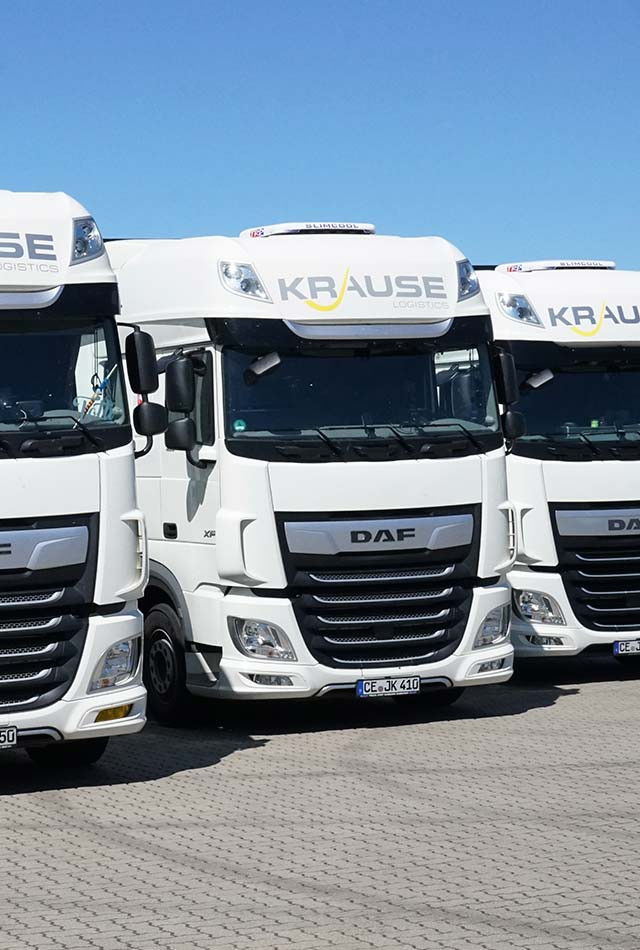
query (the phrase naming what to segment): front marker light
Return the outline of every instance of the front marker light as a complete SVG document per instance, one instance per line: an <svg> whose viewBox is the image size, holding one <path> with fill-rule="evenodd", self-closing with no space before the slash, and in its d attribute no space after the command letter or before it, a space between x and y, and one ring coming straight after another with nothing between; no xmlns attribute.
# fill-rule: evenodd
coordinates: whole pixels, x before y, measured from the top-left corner
<svg viewBox="0 0 640 950"><path fill-rule="evenodd" d="M138 667L141 650L141 637L135 637L115 644L102 656L94 671L89 689L91 692L121 685L131 679L135 674Z"/></svg>
<svg viewBox="0 0 640 950"><path fill-rule="evenodd" d="M221 281L224 287L231 292L238 295L271 303L271 298L251 264L228 261L219 261L219 273Z"/></svg>
<svg viewBox="0 0 640 950"><path fill-rule="evenodd" d="M504 315L513 320L532 326L543 327L543 323L526 296L518 294L513 294L498 292L496 295L497 302L500 309Z"/></svg>
<svg viewBox="0 0 640 950"><path fill-rule="evenodd" d="M513 595L516 612L524 620L536 623L559 625L565 625L566 621L559 605L555 599L547 594L533 590L514 590Z"/></svg>
<svg viewBox="0 0 640 950"><path fill-rule="evenodd" d="M467 259L457 262L458 286L458 301L460 302L478 294L480 290L479 283L475 270Z"/></svg>
<svg viewBox="0 0 640 950"><path fill-rule="evenodd" d="M488 613L476 635L474 642L474 649L499 644L509 638L509 630L511 607L507 604L493 609Z"/></svg>
<svg viewBox="0 0 640 950"><path fill-rule="evenodd" d="M297 657L292 645L286 633L277 625L260 620L237 618L231 617L229 621L230 631L233 640L239 651L250 657L283 661L296 661Z"/></svg>
<svg viewBox="0 0 640 950"><path fill-rule="evenodd" d="M104 243L100 232L95 221L92 217L74 219L73 242L71 264L74 264L94 259L104 254Z"/></svg>

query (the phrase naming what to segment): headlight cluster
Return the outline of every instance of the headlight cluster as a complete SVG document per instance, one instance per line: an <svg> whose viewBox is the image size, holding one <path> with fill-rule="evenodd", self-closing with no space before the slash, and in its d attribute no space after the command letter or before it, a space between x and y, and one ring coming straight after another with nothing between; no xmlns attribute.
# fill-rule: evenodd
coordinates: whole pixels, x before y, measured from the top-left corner
<svg viewBox="0 0 640 950"><path fill-rule="evenodd" d="M278 626L269 622L251 619L235 618L230 618L229 623L232 638L236 646L241 652L250 657L284 661L296 661L297 657L292 645L285 632Z"/></svg>
<svg viewBox="0 0 640 950"><path fill-rule="evenodd" d="M135 675L138 667L141 651L141 637L136 637L114 644L102 657L94 671L89 689L93 691L123 685Z"/></svg>
<svg viewBox="0 0 640 950"><path fill-rule="evenodd" d="M476 635L474 643L474 649L498 644L508 639L509 635L510 613L510 605L506 604L495 608L488 613Z"/></svg>
<svg viewBox="0 0 640 950"><path fill-rule="evenodd" d="M478 279L475 270L469 261L465 259L457 263L458 283L458 301L463 301L479 293L480 288Z"/></svg>
<svg viewBox="0 0 640 950"><path fill-rule="evenodd" d="M559 605L550 595L532 590L514 590L513 595L515 609L521 618L530 622L556 625L564 625L566 621Z"/></svg>
<svg viewBox="0 0 640 950"><path fill-rule="evenodd" d="M533 326L543 327L543 323L526 296L518 294L511 294L499 292L496 295L497 302L500 309L504 315L513 320Z"/></svg>
<svg viewBox="0 0 640 950"><path fill-rule="evenodd" d="M104 251L103 239L95 221L92 217L74 219L73 242L71 264L87 261L101 256Z"/></svg>
<svg viewBox="0 0 640 950"><path fill-rule="evenodd" d="M222 284L229 291L244 297L248 297L266 302L271 302L271 298L253 267L249 264L229 261L219 261L219 272Z"/></svg>

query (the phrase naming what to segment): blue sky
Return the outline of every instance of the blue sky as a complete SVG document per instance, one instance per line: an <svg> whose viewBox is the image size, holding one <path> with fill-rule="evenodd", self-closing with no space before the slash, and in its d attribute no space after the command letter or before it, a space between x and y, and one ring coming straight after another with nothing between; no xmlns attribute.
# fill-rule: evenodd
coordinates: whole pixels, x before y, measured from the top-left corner
<svg viewBox="0 0 640 950"><path fill-rule="evenodd" d="M3 9L0 187L22 190L66 190L90 207L107 236L174 236L237 232L243 228L276 221L339 218L374 222L381 233L443 234L478 263L555 256L612 257L625 266L639 267L640 89L638 59L639 5L633 0L513 3L325 0L313 2L286 0L110 0L106 2L25 0Z"/></svg>

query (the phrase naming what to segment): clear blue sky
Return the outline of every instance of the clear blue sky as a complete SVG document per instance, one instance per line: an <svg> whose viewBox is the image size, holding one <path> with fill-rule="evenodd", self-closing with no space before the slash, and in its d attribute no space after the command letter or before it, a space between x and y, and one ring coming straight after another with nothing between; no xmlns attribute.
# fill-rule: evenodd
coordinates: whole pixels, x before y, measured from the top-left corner
<svg viewBox="0 0 640 950"><path fill-rule="evenodd" d="M639 5L636 0L536 3L394 0L235 0L81 0L24 0L3 6L3 50L0 59L0 187L22 190L66 190L88 206L108 236L173 236L236 232L245 227L283 220L342 218L374 222L382 233L444 234L476 262L563 255L613 257L621 264L640 268L640 126Z"/></svg>

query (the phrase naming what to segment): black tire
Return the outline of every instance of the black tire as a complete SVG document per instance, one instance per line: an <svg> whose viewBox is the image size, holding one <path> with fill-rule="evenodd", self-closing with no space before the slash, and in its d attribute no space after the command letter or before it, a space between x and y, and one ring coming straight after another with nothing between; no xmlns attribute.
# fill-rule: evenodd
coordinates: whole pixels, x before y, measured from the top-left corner
<svg viewBox="0 0 640 950"><path fill-rule="evenodd" d="M427 707L438 708L448 707L457 701L465 691L465 687L453 687L441 689L427 689L419 693L394 697L394 700L399 703L409 703L420 704Z"/></svg>
<svg viewBox="0 0 640 950"><path fill-rule="evenodd" d="M180 634L180 621L175 611L167 604L160 604L153 607L145 618L144 630L145 638L143 673L144 682L147 689L149 707L155 718L164 723L177 725L184 721L190 710L191 698L186 687L186 669L184 651Z"/></svg>
<svg viewBox="0 0 640 950"><path fill-rule="evenodd" d="M49 769L86 767L95 764L102 756L108 745L108 737L97 737L95 738L57 742L45 746L29 748L27 752L32 761L40 767Z"/></svg>

